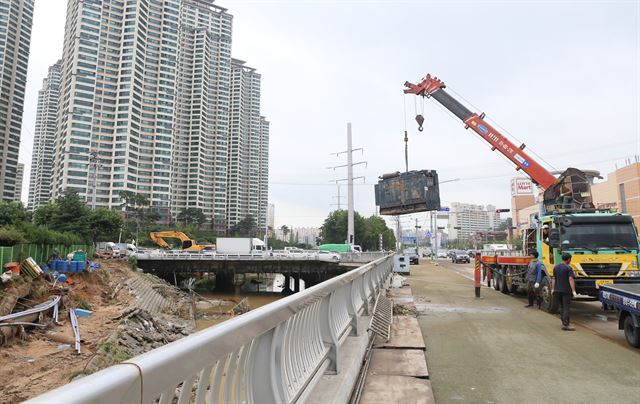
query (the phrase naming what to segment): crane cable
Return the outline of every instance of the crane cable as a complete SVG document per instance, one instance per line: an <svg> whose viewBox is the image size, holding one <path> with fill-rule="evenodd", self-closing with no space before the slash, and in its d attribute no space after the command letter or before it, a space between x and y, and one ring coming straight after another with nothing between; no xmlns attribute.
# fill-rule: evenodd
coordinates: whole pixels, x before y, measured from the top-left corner
<svg viewBox="0 0 640 404"><path fill-rule="evenodd" d="M404 132L405 154L405 172L408 172L408 139L407 122L406 101L406 94L403 94L404 116L404 122L405 128Z"/></svg>

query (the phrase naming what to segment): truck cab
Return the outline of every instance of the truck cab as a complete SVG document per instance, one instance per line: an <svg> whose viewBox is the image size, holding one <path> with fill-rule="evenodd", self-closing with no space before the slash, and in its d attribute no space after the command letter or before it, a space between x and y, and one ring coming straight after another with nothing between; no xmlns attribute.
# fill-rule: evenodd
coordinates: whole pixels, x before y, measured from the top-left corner
<svg viewBox="0 0 640 404"><path fill-rule="evenodd" d="M572 255L571 266L574 272L577 293L597 297L599 287L603 284L636 283L640 282L640 272L638 268L638 254L640 250L638 244L637 233L632 219L629 215L616 213L577 213L542 216L539 220L535 231L528 232L525 241L529 254L534 247L538 252L546 273L541 285L544 302L550 304L551 296L551 281L554 266L561 262L561 254L566 251Z"/></svg>

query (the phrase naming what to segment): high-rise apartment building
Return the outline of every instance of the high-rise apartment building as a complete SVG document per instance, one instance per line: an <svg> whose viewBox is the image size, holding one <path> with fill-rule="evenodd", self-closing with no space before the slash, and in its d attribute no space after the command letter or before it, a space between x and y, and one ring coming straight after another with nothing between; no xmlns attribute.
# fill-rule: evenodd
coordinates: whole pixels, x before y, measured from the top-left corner
<svg viewBox="0 0 640 404"><path fill-rule="evenodd" d="M20 202L21 200L22 195L22 191L24 172L24 164L19 162L17 166L16 177L15 192L14 201Z"/></svg>
<svg viewBox="0 0 640 404"><path fill-rule="evenodd" d="M34 0L0 0L0 199L7 201L16 200L21 192L17 185L18 160L26 83L34 7Z"/></svg>
<svg viewBox="0 0 640 404"><path fill-rule="evenodd" d="M269 123L260 115L261 75L257 73L255 68L247 66L244 61L233 59L232 64L231 95L231 108L229 146L227 204L227 221L229 228L249 215L253 216L259 229L265 229L267 220L268 170L268 149Z"/></svg>
<svg viewBox="0 0 640 404"><path fill-rule="evenodd" d="M38 94L38 98L31 165L28 200L28 210L33 211L50 202L54 143L59 100L60 79L63 61L59 60L53 65L49 67L47 77L43 80L43 84Z"/></svg>
<svg viewBox="0 0 640 404"><path fill-rule="evenodd" d="M463 203L453 202L450 207L448 226L448 231L449 239L467 240L472 237L475 233L482 232L492 231L500 225L500 218L493 205L487 205L486 210L483 205L479 205Z"/></svg>
<svg viewBox="0 0 640 404"><path fill-rule="evenodd" d="M174 121L176 102L176 75L179 35L180 0L68 0L64 42L59 107L55 140L52 193L53 199L67 188L73 188L83 197L101 207L121 207L122 201L119 195L123 191L131 191L144 196L150 201L150 206L162 215L169 215L171 193L172 153L174 142Z"/></svg>
<svg viewBox="0 0 640 404"><path fill-rule="evenodd" d="M262 230L267 225L269 123L260 113L260 74L240 61L231 59L232 17L225 8L214 5L213 0L68 0L64 47L61 69L52 169L51 200L68 189L76 190L89 204L99 207L122 208L121 191L130 191L145 196L160 215L169 218L188 208L202 209L212 229L224 231L249 215L253 216Z"/></svg>
<svg viewBox="0 0 640 404"><path fill-rule="evenodd" d="M213 227L224 232L226 224L227 177L231 68L231 45L232 17L224 8L216 6L211 0L183 0L181 14L178 59L178 77L172 190L173 198L172 208L175 215L187 208L200 208Z"/></svg>
<svg viewBox="0 0 640 404"><path fill-rule="evenodd" d="M268 184L269 162L269 123L264 116L260 116L260 134L259 141L257 145L258 149L258 202L257 223L260 229L263 229L268 226L269 211L268 196Z"/></svg>

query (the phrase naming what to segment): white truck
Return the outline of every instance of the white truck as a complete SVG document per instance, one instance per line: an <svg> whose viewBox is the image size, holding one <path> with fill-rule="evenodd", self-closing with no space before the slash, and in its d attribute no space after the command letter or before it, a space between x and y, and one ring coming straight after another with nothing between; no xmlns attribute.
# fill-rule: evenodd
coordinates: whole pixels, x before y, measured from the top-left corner
<svg viewBox="0 0 640 404"><path fill-rule="evenodd" d="M217 238L216 243L216 254L238 254L242 255L255 254L264 254L266 251L265 244L262 240L255 238Z"/></svg>

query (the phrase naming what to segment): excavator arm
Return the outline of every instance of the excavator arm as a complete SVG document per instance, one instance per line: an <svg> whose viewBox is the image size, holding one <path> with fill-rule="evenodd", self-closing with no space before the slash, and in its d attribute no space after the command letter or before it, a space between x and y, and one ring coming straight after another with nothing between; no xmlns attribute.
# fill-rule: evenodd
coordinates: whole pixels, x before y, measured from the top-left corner
<svg viewBox="0 0 640 404"><path fill-rule="evenodd" d="M164 231L162 232L152 232L148 235L152 241L161 247L166 249L170 249L170 245L163 239L168 238L179 239L181 242L181 249L188 249L197 244L185 234L181 232L171 231Z"/></svg>
<svg viewBox="0 0 640 404"><path fill-rule="evenodd" d="M424 97L432 97L464 123L466 128L470 128L491 145L493 151L497 150L515 164L517 170L522 170L537 184L545 190L556 183L556 179L552 174L524 152L525 144L517 146L485 121L483 113L479 115L471 111L445 91L446 85L437 78L428 74L419 84L406 83L404 92Z"/></svg>

